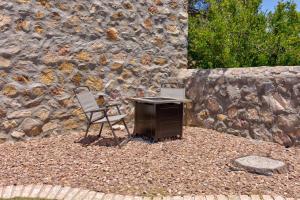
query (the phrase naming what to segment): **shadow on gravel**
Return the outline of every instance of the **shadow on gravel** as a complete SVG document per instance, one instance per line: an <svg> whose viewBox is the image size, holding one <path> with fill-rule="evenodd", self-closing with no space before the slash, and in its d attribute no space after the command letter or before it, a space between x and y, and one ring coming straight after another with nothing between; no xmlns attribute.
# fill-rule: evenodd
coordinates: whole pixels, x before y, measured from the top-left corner
<svg viewBox="0 0 300 200"><path fill-rule="evenodd" d="M80 138L79 140L75 141L75 143L78 143L85 147L88 146L92 145L96 146L100 146L113 147L117 146L116 141L113 137L100 137L100 138L96 135L90 135L84 138ZM119 143L121 143L127 139L126 137L117 137L118 144Z"/></svg>

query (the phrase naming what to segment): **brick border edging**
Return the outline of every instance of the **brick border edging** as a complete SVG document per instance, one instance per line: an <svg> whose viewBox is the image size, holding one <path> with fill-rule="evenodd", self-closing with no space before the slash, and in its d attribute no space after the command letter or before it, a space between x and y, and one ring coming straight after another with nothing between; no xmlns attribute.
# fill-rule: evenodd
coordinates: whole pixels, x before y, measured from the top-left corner
<svg viewBox="0 0 300 200"><path fill-rule="evenodd" d="M57 200L152 200L150 199L157 200L300 200L300 198L285 198L279 195L215 195L196 195L174 196L164 196L166 197L159 196L151 198L152 197L133 196L113 194L110 193L108 194L103 193L80 188L76 188L66 187L58 185L46 185L38 184L36 185L19 185L15 186L13 185L4 187L0 187L0 199L8 199L17 197L30 198L39 198Z"/></svg>

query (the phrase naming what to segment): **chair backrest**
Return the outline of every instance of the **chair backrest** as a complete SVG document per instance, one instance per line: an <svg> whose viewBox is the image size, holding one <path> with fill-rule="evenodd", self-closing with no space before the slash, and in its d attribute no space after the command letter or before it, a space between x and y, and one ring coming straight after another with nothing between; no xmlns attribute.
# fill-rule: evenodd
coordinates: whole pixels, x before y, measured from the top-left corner
<svg viewBox="0 0 300 200"><path fill-rule="evenodd" d="M99 109L99 107L94 97L90 91L83 91L77 94L76 95L77 98L84 112L89 112L87 111L95 110Z"/></svg>
<svg viewBox="0 0 300 200"><path fill-rule="evenodd" d="M162 97L166 97L178 99L183 99L187 98L185 96L185 88L161 88L160 92L160 96Z"/></svg>
<svg viewBox="0 0 300 200"><path fill-rule="evenodd" d="M80 105L83 111L84 111L87 118L90 119L90 115L87 115L86 112L99 109L99 107L95 99L93 94L88 90L84 90L76 94L76 91L74 91L77 99L78 99ZM100 112L97 112L93 113L93 116L91 120L97 119L102 117L102 114Z"/></svg>

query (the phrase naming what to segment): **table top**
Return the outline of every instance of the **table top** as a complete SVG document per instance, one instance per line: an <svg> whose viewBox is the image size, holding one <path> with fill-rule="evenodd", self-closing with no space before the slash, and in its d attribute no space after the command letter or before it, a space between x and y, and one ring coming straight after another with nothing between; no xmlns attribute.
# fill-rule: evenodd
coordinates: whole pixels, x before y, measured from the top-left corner
<svg viewBox="0 0 300 200"><path fill-rule="evenodd" d="M178 103L176 104L183 103L187 103L191 102L191 100L185 99L177 99L165 97L131 97L127 98L127 99L132 101L146 103L157 104L174 103Z"/></svg>

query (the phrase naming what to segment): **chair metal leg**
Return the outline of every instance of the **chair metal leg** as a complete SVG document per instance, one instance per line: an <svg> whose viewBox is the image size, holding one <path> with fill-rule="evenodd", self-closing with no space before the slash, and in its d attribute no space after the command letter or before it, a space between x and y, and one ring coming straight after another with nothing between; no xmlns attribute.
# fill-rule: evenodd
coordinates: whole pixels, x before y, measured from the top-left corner
<svg viewBox="0 0 300 200"><path fill-rule="evenodd" d="M104 124L102 122L101 126L98 136L99 137L101 137L101 135L103 127Z"/></svg>
<svg viewBox="0 0 300 200"><path fill-rule="evenodd" d="M124 119L122 121L124 125L127 132L129 139L131 136L131 135L126 123Z"/></svg>
<svg viewBox="0 0 300 200"><path fill-rule="evenodd" d="M113 129L112 125L107 117L107 122L109 125L115 139L115 142L118 147L121 148L120 143L119 145L118 139Z"/></svg>
<svg viewBox="0 0 300 200"><path fill-rule="evenodd" d="M85 137L87 137L89 129L91 124L89 122L87 125L86 134L85 132Z"/></svg>

